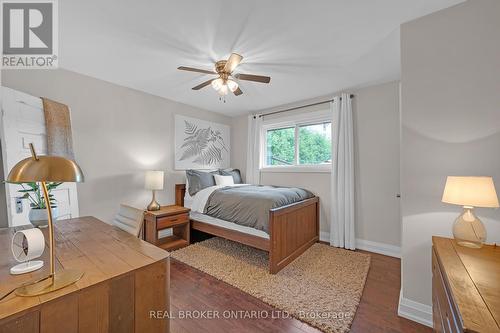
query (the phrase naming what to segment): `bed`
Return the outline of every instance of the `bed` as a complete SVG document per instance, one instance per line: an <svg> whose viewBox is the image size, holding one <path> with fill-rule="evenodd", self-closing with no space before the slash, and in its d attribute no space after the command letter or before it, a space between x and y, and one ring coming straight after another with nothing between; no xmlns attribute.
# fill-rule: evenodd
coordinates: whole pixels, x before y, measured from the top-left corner
<svg viewBox="0 0 500 333"><path fill-rule="evenodd" d="M238 225L234 223L222 220L197 212L192 212L190 216L192 229L227 239L269 252L269 272L274 275L299 256L312 245L319 240L319 198L315 196L298 202L269 210L269 225L268 232ZM176 184L175 199L177 205L185 206L186 188L186 184Z"/></svg>

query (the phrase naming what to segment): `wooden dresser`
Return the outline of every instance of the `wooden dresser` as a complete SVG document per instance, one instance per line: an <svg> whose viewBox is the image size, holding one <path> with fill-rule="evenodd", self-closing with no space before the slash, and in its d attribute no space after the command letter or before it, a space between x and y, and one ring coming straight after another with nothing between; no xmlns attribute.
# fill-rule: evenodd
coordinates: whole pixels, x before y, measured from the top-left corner
<svg viewBox="0 0 500 333"><path fill-rule="evenodd" d="M471 249L457 245L454 240L440 237L433 237L432 265L433 277L432 281L433 291L433 323L435 332L469 332L500 333L500 246L485 246L480 249Z"/></svg>
<svg viewBox="0 0 500 333"><path fill-rule="evenodd" d="M150 311L169 311L169 258L168 253L125 232L91 217L76 218L76 219L57 221L55 226L57 268L63 267L84 270L84 276L74 284L52 293L33 297L20 297L12 294L0 302L0 333L11 333L24 332L59 333L144 332L169 332L169 319L150 319ZM42 269L31 273L16 276L10 275L9 268L16 263L11 255L10 244L14 228L0 229L0 297L25 282L45 276L48 270L48 247L42 258L46 264Z"/></svg>

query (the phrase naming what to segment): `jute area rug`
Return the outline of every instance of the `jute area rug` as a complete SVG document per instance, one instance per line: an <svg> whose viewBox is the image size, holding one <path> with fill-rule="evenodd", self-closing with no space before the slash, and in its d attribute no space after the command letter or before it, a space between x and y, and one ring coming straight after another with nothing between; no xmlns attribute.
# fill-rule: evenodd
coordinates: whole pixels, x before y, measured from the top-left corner
<svg viewBox="0 0 500 333"><path fill-rule="evenodd" d="M370 255L336 248L324 244L316 243L303 254L277 274L271 275L268 271L268 256L267 252L217 237L214 237L179 250L172 253L172 257L231 285L273 306L287 314L318 328L325 332L343 333L348 332L352 322L362 294L370 264Z"/></svg>

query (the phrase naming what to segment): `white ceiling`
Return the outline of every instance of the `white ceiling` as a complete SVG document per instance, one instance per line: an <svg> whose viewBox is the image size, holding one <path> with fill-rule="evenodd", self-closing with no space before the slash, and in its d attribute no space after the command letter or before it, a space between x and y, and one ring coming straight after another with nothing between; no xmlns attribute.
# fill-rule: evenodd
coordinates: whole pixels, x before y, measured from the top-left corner
<svg viewBox="0 0 500 333"><path fill-rule="evenodd" d="M299 0L250 0L244 1L226 0L157 0L151 1L123 0L60 0L59 4L60 30L60 67L184 103L229 115L235 115L329 94L341 90L400 78L399 24L458 3L463 0ZM231 52L237 52L245 57L238 69L242 73L267 75L273 77L269 85L242 81L240 86L244 94L238 97L228 96L226 103L221 103L216 92L209 86L199 91L192 91L192 87L208 79L207 75L177 71L179 65L211 69L215 61L227 58Z"/></svg>

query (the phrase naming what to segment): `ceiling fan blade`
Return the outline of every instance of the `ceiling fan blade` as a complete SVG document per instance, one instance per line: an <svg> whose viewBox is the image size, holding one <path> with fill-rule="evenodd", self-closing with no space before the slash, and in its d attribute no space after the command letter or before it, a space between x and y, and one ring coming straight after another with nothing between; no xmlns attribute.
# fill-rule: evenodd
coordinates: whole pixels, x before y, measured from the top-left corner
<svg viewBox="0 0 500 333"><path fill-rule="evenodd" d="M234 92L233 92L235 96L238 96L243 94L242 90L238 87Z"/></svg>
<svg viewBox="0 0 500 333"><path fill-rule="evenodd" d="M177 68L179 69L177 70L181 70L195 72L206 74L217 74L216 72L207 70L200 69L189 67L181 66Z"/></svg>
<svg viewBox="0 0 500 333"><path fill-rule="evenodd" d="M226 63L224 68L224 72L229 73L231 73L239 64L243 58L242 56L236 53L232 53Z"/></svg>
<svg viewBox="0 0 500 333"><path fill-rule="evenodd" d="M192 88L192 90L200 90L200 89L205 87L206 86L210 85L211 83L214 79L209 79L211 80L208 80Z"/></svg>
<svg viewBox="0 0 500 333"><path fill-rule="evenodd" d="M266 76L255 75L249 74L238 74L234 76L240 80L252 81L256 82L265 83L269 83L271 79L270 77Z"/></svg>

